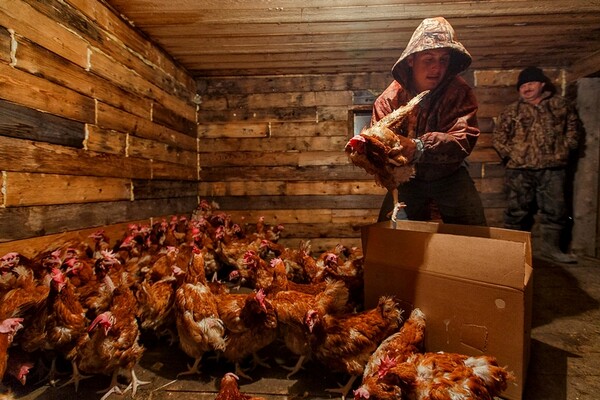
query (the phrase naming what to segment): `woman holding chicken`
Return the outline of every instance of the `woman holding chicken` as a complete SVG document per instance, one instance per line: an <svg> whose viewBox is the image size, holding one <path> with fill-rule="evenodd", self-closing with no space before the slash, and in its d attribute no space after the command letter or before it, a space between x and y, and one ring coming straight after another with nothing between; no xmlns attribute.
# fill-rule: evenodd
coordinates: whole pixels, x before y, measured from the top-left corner
<svg viewBox="0 0 600 400"><path fill-rule="evenodd" d="M465 160L471 153L480 134L476 116L478 105L472 89L459 74L466 70L471 62L471 56L461 43L457 41L453 28L443 17L424 19L413 34L406 48L391 70L394 80L376 100L373 107L372 123L378 121L391 112L407 103L418 94L428 90L429 94L420 102L402 122L391 128L400 138L403 155L415 165L415 173L412 178L398 187L400 201L405 204L406 217L411 220L428 220L432 218L430 205L434 204L444 222L469 225L487 225L481 200L467 169ZM380 210L379 221L387 220L394 205L392 195L388 192Z"/></svg>

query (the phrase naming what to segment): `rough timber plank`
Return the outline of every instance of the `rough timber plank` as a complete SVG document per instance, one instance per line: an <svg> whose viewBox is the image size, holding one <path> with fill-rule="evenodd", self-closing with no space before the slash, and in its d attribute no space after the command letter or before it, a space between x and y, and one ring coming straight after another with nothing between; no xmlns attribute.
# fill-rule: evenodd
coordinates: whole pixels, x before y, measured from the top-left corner
<svg viewBox="0 0 600 400"><path fill-rule="evenodd" d="M151 219L144 219L135 221L128 221L124 223L103 226L80 230L42 236L25 239L10 241L0 242L0 254L3 255L9 252L18 252L27 257L31 257L41 252L54 249L68 241L74 239L93 244L93 240L88 236L101 229L109 239L109 244L114 245L118 239L121 239L128 227L129 223L136 223L142 225L151 225Z"/></svg>
<svg viewBox="0 0 600 400"><path fill-rule="evenodd" d="M179 149L173 146L151 140L131 136L128 138L127 155L129 156L141 158L145 158L185 165L196 170L198 157L196 153Z"/></svg>
<svg viewBox="0 0 600 400"><path fill-rule="evenodd" d="M0 25L13 30L18 34L28 38L55 53L83 68L87 67L88 60L87 55L88 45L86 41L51 18L39 12L22 0L3 0L0 10Z"/></svg>
<svg viewBox="0 0 600 400"><path fill-rule="evenodd" d="M6 207L17 206L50 205L78 203L86 203L104 201L112 201L129 200L131 196L131 181L127 179L65 175L6 172L4 187Z"/></svg>
<svg viewBox="0 0 600 400"><path fill-rule="evenodd" d="M126 44L132 53L138 55L139 58L151 63L166 73L166 77L173 77L173 82L180 83L178 90L182 92L179 97L192 99L196 92L195 87L195 83L191 76L181 67L174 62L172 58L154 45L136 31L134 27L116 14L103 3L96 0L67 0L66 2L72 5L96 24L101 27L107 37L102 40L108 43L116 41L122 44Z"/></svg>
<svg viewBox="0 0 600 400"><path fill-rule="evenodd" d="M137 159L132 157L126 158L104 153L100 153L74 149L60 146L0 136L0 170L9 171L46 173L125 178L151 179L152 173L150 161Z"/></svg>
<svg viewBox="0 0 600 400"><path fill-rule="evenodd" d="M123 111L104 103L97 102L97 119L95 123L100 127L111 129L130 134L143 138L148 139L167 144L174 147L195 152L197 149L197 139L171 129L144 118L141 118Z"/></svg>
<svg viewBox="0 0 600 400"><path fill-rule="evenodd" d="M117 41L114 35L115 25L107 32L92 22L79 11L62 1L54 0L39 1L33 0L25 0L36 10L54 20L88 40L92 46L108 52L116 61L129 67L134 70L146 80L153 83L168 93L177 95L190 100L193 96L192 91L173 78L171 74L166 73L156 65L152 65L144 56L137 54L129 48L128 42ZM140 34L135 33L135 39L139 38ZM154 46L150 43L146 43L149 48Z"/></svg>
<svg viewBox="0 0 600 400"><path fill-rule="evenodd" d="M200 143L202 152L224 153L233 152L257 152L262 151L266 152L307 151L338 151L343 154L345 146L349 138L346 136L287 137L277 137L271 136L263 138L229 138L231 137L217 139L211 138L202 139ZM272 160L274 165L276 160Z"/></svg>
<svg viewBox="0 0 600 400"><path fill-rule="evenodd" d="M92 48L89 55L89 70L108 80L117 84L124 89L135 94L153 99L180 116L191 121L195 121L196 109L194 105L164 91L151 82L147 80L125 65L118 63L112 58L98 49Z"/></svg>
<svg viewBox="0 0 600 400"><path fill-rule="evenodd" d="M355 208L371 208L375 205L381 205L382 198L381 195L364 195L324 196L318 195L312 196L303 195L299 196L239 196L211 197L210 200L215 201L219 204L222 210L247 210L251 209L255 210L282 209L325 209L329 208L333 209L342 208L348 209Z"/></svg>
<svg viewBox="0 0 600 400"><path fill-rule="evenodd" d="M95 105L93 99L61 86L50 82L46 80L16 69L5 64L0 63L0 97L9 101L56 115L82 122L93 123L95 116Z"/></svg>
<svg viewBox="0 0 600 400"><path fill-rule="evenodd" d="M338 166L308 166L302 167L284 166L262 167L224 167L202 168L200 172L201 180L208 182L249 180L276 181L283 179L290 181L308 180L311 181L322 181L324 177L334 180L374 179L362 169L351 165L340 165Z"/></svg>
<svg viewBox="0 0 600 400"><path fill-rule="evenodd" d="M170 199L158 199L134 201L107 202L84 204L0 208L0 224L3 228L0 232L0 242L23 239L92 227L98 227L133 220L146 219L157 215L188 214L198 205L196 196Z"/></svg>
<svg viewBox="0 0 600 400"><path fill-rule="evenodd" d="M77 148L82 148L85 137L85 124L75 121L45 113L7 101L0 100L0 135L23 139L27 139Z"/></svg>
<svg viewBox="0 0 600 400"><path fill-rule="evenodd" d="M245 181L221 182L199 182L199 196L242 196L246 195L250 196L265 195L285 195L289 196L298 195L311 195L316 194L321 195L370 194L385 193L385 189L377 186L374 180L362 181L337 181L329 180L326 182L302 182L280 181Z"/></svg>
<svg viewBox="0 0 600 400"><path fill-rule="evenodd" d="M141 117L150 118L151 114L151 100L142 98L124 90L112 83L95 75L19 35L15 35L17 43L14 66L27 72L44 78L57 84L74 90L89 97L94 98Z"/></svg>
<svg viewBox="0 0 600 400"><path fill-rule="evenodd" d="M163 198L182 197L190 197L197 196L198 191L196 182L186 181L160 180L133 180L133 197L135 200Z"/></svg>

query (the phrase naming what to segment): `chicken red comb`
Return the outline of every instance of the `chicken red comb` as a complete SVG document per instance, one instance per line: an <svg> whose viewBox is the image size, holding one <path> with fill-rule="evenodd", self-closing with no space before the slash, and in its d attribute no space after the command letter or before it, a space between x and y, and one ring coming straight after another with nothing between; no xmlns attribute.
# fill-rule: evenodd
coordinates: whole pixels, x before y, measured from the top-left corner
<svg viewBox="0 0 600 400"><path fill-rule="evenodd" d="M64 276L61 270L57 268L52 268L51 273L52 280L58 283L63 283L64 281Z"/></svg>
<svg viewBox="0 0 600 400"><path fill-rule="evenodd" d="M239 380L239 377L235 374L231 372L229 372L225 374L225 377L231 377L235 379L236 381Z"/></svg>
<svg viewBox="0 0 600 400"><path fill-rule="evenodd" d="M386 355L381 361L379 367L378 373L378 377L381 378L386 375L389 370L396 365L397 365L397 361L396 358L392 358L388 355Z"/></svg>
<svg viewBox="0 0 600 400"><path fill-rule="evenodd" d="M113 314L108 311L98 315L92 322L88 328L88 332L92 331L99 323L104 329L105 333L109 330L113 323L113 319L112 315Z"/></svg>
<svg viewBox="0 0 600 400"><path fill-rule="evenodd" d="M0 333L7 334L13 334L21 328L23 327L21 323L23 322L23 318L9 318L0 322Z"/></svg>
<svg viewBox="0 0 600 400"><path fill-rule="evenodd" d="M365 388L364 387L360 387L354 391L354 397L356 400L361 399L369 399L370 395L369 391Z"/></svg>
<svg viewBox="0 0 600 400"><path fill-rule="evenodd" d="M363 136L359 135L356 135L350 139L346 145L345 148L346 151L358 152L362 152L363 151L365 146L366 140Z"/></svg>

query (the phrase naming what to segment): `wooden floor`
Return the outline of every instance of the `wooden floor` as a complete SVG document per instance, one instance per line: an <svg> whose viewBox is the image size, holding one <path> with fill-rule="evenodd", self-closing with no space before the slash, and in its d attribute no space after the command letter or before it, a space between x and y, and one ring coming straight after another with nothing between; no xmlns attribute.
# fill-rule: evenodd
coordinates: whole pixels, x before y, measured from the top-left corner
<svg viewBox="0 0 600 400"><path fill-rule="evenodd" d="M600 260L583 259L576 265L555 264L542 260L534 259L534 298L530 364L524 400L590 400L600 398ZM232 367L220 361L212 359L202 360L202 376L187 376L176 380L177 373L183 371L191 360L182 353L176 346L170 347L164 343L145 342L147 350L138 368L138 377L152 383L139 389L136 398L141 400L194 399L215 399L218 386L217 380ZM318 364L310 363L292 379L286 379L287 372L280 364L292 365L295 360L281 346L273 345L261 354L273 367L269 369L260 367L250 372L253 381L241 380L240 384L243 392L272 399L322 399L335 398L323 390L344 382L347 377L329 374ZM82 383L77 394L72 386L55 388L44 385L26 389L15 386L17 398L28 399L98 399L102 396L94 393L108 386L109 377L96 377ZM130 391L123 396L113 395L109 399L131 399Z"/></svg>

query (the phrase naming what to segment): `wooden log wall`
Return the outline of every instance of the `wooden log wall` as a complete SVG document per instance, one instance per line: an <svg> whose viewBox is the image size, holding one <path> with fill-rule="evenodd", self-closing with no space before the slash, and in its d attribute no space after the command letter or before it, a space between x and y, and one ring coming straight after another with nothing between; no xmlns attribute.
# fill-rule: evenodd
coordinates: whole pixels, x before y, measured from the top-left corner
<svg viewBox="0 0 600 400"><path fill-rule="evenodd" d="M63 232L123 224L132 221L150 221L154 217L190 213L197 205L198 149L194 79L182 68L98 0L3 0L0 6L0 164L2 190L0 196L0 250L16 250L16 241L28 238L53 237Z"/></svg>
<svg viewBox="0 0 600 400"><path fill-rule="evenodd" d="M200 196L217 202L223 210L235 216L237 220L254 221L263 215L270 224L281 223L284 227L282 241L291 247L301 240L311 239L313 249L321 250L338 244L360 245L360 226L375 222L385 191L375 185L372 177L350 163L344 153L344 145L352 135L352 110L369 110L375 98L390 82L390 74L359 74L327 76L328 75L227 77L197 79L200 100L198 118L199 123L201 182L199 186ZM482 134L476 148L468 160L470 172L482 197L489 225L501 227L505 200L503 184L504 169L492 147L494 120L506 105L517 99L515 84L519 70L499 71L474 70L466 73L465 77L475 89L480 105L478 116ZM558 78L558 72L551 72L553 77Z"/></svg>
<svg viewBox="0 0 600 400"><path fill-rule="evenodd" d="M390 74L359 73L355 74L192 78L184 69L102 3L95 0L4 0L0 6L0 166L2 185L0 196L0 253L28 249L67 237L65 232L81 236L100 226L119 233L130 222L148 222L164 216L190 213L201 199L213 200L237 222L254 223L263 215L268 223L284 225L282 243L294 248L302 240L310 240L316 252L341 244L360 247L360 227L375 222L384 193L364 171L350 164L342 148L352 135L352 113L356 110L370 110L374 98L390 83ZM505 105L517 98L514 86L518 71L472 70L465 75L476 91L480 104L479 119L483 134L469 160L469 168L482 197L490 226L501 226L504 197L502 190L503 169L491 145L492 122Z"/></svg>

